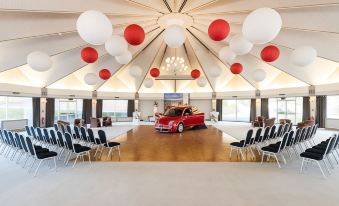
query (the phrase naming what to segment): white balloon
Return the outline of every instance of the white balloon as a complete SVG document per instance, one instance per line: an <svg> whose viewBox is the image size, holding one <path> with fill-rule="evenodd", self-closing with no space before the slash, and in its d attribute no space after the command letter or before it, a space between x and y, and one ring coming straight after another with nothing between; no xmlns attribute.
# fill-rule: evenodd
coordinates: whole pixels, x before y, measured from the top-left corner
<svg viewBox="0 0 339 206"><path fill-rule="evenodd" d="M119 56L115 56L116 61L120 64L126 64L132 60L132 56L131 52L127 50L128 51L126 51L121 55Z"/></svg>
<svg viewBox="0 0 339 206"><path fill-rule="evenodd" d="M207 80L203 75L202 77L198 78L196 82L199 87L205 87L207 84Z"/></svg>
<svg viewBox="0 0 339 206"><path fill-rule="evenodd" d="M120 56L124 54L128 49L128 44L126 40L122 37L118 35L113 35L105 44L105 48L108 53L113 56Z"/></svg>
<svg viewBox="0 0 339 206"><path fill-rule="evenodd" d="M266 77L266 73L265 70L261 69L256 69L252 74L252 76L253 80L259 82L263 81Z"/></svg>
<svg viewBox="0 0 339 206"><path fill-rule="evenodd" d="M282 21L281 17L279 13L273 9L269 8L259 8L261 9L257 9L249 14L246 18L243 24L242 31L244 37L252 43L255 44L264 44L269 42L273 40L279 33L281 29L282 25Z"/></svg>
<svg viewBox="0 0 339 206"><path fill-rule="evenodd" d="M220 76L222 71L218 66L213 66L215 67L211 67L210 72L209 72L211 77L215 78Z"/></svg>
<svg viewBox="0 0 339 206"><path fill-rule="evenodd" d="M231 47L223 47L219 52L219 56L220 60L221 60L226 63L229 63L232 64L236 57L236 54L229 48Z"/></svg>
<svg viewBox="0 0 339 206"><path fill-rule="evenodd" d="M138 66L134 65L136 66L131 66L129 69L129 73L131 76L136 78L141 76L142 74L142 69Z"/></svg>
<svg viewBox="0 0 339 206"><path fill-rule="evenodd" d="M164 34L164 40L167 45L171 48L178 48L182 46L185 41L186 37L184 29L181 26L177 25L172 25L168 27L167 27Z"/></svg>
<svg viewBox="0 0 339 206"><path fill-rule="evenodd" d="M89 85L96 85L98 81L98 78L96 74L92 73L87 73L84 78L85 83Z"/></svg>
<svg viewBox="0 0 339 206"><path fill-rule="evenodd" d="M301 46L303 47L299 47L292 52L291 55L290 59L292 63L293 64L300 67L304 67L309 65L313 63L315 60L317 56L317 52L313 47L307 46Z"/></svg>
<svg viewBox="0 0 339 206"><path fill-rule="evenodd" d="M151 88L153 85L154 84L153 79L149 78L146 78L144 81L144 86L147 88Z"/></svg>
<svg viewBox="0 0 339 206"><path fill-rule="evenodd" d="M105 43L112 35L113 31L112 25L110 21L105 14L102 13L98 11L93 10L89 10L81 14L78 19L76 23L76 27L79 34L81 38L85 41L90 44L97 45L101 45Z"/></svg>
<svg viewBox="0 0 339 206"><path fill-rule="evenodd" d="M234 35L230 41L230 47L233 52L238 55L243 55L249 53L253 47L253 44L246 39L241 35Z"/></svg>
<svg viewBox="0 0 339 206"><path fill-rule="evenodd" d="M52 61L51 57L47 54L43 52L37 51L33 51L35 52L31 52L27 57L27 64L34 70L39 72L43 72L48 70L50 69L52 65Z"/></svg>

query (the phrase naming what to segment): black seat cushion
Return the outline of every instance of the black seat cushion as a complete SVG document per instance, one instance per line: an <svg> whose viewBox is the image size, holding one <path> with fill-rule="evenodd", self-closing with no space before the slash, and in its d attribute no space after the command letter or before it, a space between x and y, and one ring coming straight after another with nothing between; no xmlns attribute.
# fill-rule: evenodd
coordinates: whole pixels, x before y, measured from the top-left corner
<svg viewBox="0 0 339 206"><path fill-rule="evenodd" d="M91 148L86 146L76 146L78 147L74 147L75 152L78 153L85 152L91 150Z"/></svg>
<svg viewBox="0 0 339 206"><path fill-rule="evenodd" d="M277 153L279 149L279 146L266 146L261 148L263 149L261 150L274 153Z"/></svg>
<svg viewBox="0 0 339 206"><path fill-rule="evenodd" d="M38 145L34 145L34 148L37 149L41 149L42 147Z"/></svg>
<svg viewBox="0 0 339 206"><path fill-rule="evenodd" d="M321 154L310 152L304 152L300 154L300 156L305 158L317 160L321 160L323 159L323 155Z"/></svg>
<svg viewBox="0 0 339 206"><path fill-rule="evenodd" d="M306 149L305 152L315 153L323 155L324 154L326 149L320 149L312 148L308 148L310 149Z"/></svg>
<svg viewBox="0 0 339 206"><path fill-rule="evenodd" d="M35 149L36 154L40 153L44 153L49 152L49 149L45 148L41 148L39 149Z"/></svg>
<svg viewBox="0 0 339 206"><path fill-rule="evenodd" d="M49 152L40 153L36 154L36 155L38 159L44 159L57 156L57 153L53 151L51 151Z"/></svg>
<svg viewBox="0 0 339 206"><path fill-rule="evenodd" d="M121 144L117 142L108 142L103 145L106 147L113 147L118 146Z"/></svg>

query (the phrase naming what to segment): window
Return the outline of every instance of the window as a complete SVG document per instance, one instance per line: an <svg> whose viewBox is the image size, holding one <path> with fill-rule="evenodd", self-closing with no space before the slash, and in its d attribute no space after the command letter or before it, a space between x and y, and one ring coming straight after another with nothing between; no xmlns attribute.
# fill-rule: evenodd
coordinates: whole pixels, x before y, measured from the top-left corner
<svg viewBox="0 0 339 206"><path fill-rule="evenodd" d="M240 100L223 100L222 103L222 120L227 121L242 121L249 122L250 118L250 112L251 100L244 100L238 99Z"/></svg>
<svg viewBox="0 0 339 206"><path fill-rule="evenodd" d="M128 100L103 100L103 116L118 117L127 117L127 114Z"/></svg>
<svg viewBox="0 0 339 206"><path fill-rule="evenodd" d="M32 98L26 97L14 97L0 96L0 121L3 120L25 119L28 119L28 125L32 125L33 113Z"/></svg>
<svg viewBox="0 0 339 206"><path fill-rule="evenodd" d="M56 121L60 120L68 122L74 122L75 119L81 119L82 117L82 108L83 100L81 99L70 100L66 99L56 99L55 102L55 116L54 120Z"/></svg>
<svg viewBox="0 0 339 206"><path fill-rule="evenodd" d="M289 119L295 124L302 121L303 109L303 98L301 97L290 97L286 98L270 98L269 101L269 117L271 118L275 117L276 118L276 122L279 122L280 119Z"/></svg>
<svg viewBox="0 0 339 206"><path fill-rule="evenodd" d="M335 96L327 96L327 118L335 119L339 119L339 103L338 105L339 99L339 95Z"/></svg>

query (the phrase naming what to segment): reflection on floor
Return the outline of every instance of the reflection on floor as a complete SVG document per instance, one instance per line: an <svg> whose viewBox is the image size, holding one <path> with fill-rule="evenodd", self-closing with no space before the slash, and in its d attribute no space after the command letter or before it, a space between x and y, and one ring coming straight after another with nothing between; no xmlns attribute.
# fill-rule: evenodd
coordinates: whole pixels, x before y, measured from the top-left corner
<svg viewBox="0 0 339 206"><path fill-rule="evenodd" d="M129 131L111 140L121 142L121 161L165 161L188 162L215 162L242 161L239 155L234 151L231 160L229 156L230 150L229 143L238 140L212 126L206 126L209 128L196 130L188 129L181 133L160 133L155 131L153 126L140 125ZM254 151L256 158L252 158L249 152L244 152L245 158L243 161L259 161L260 158L256 150ZM100 161L107 161L107 150L104 151ZM111 161L119 161L118 154L117 151L112 157ZM95 159L93 155L91 159Z"/></svg>

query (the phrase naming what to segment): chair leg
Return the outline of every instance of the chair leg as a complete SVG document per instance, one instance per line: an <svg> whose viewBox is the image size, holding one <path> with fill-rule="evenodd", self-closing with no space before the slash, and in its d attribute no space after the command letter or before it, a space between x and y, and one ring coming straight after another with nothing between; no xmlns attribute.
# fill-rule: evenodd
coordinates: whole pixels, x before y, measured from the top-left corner
<svg viewBox="0 0 339 206"><path fill-rule="evenodd" d="M319 167L324 178L326 178L326 177L320 164L319 161L316 161Z"/></svg>
<svg viewBox="0 0 339 206"><path fill-rule="evenodd" d="M303 171L304 159L306 158L302 158L302 161L300 169L300 173L304 172Z"/></svg>
<svg viewBox="0 0 339 206"><path fill-rule="evenodd" d="M274 154L274 156L277 162L279 168L281 168L279 161L276 154Z"/></svg>
<svg viewBox="0 0 339 206"><path fill-rule="evenodd" d="M265 155L265 151L264 153L263 151L261 161L261 166L263 164L263 160Z"/></svg>
<svg viewBox="0 0 339 206"><path fill-rule="evenodd" d="M112 146L109 150L109 151L106 159L107 161L110 156L112 152L112 148L113 150Z"/></svg>
<svg viewBox="0 0 339 206"><path fill-rule="evenodd" d="M233 148L231 147L229 156L231 160L232 156L231 157L233 149Z"/></svg>
<svg viewBox="0 0 339 206"><path fill-rule="evenodd" d="M91 163L90 152L88 151L87 152L88 158L89 160L90 165Z"/></svg>
<svg viewBox="0 0 339 206"><path fill-rule="evenodd" d="M33 168L34 165L36 161L36 160L35 158L31 165L28 171L29 174Z"/></svg>
<svg viewBox="0 0 339 206"><path fill-rule="evenodd" d="M54 162L55 172L57 172L56 158L56 157L53 158Z"/></svg>
<svg viewBox="0 0 339 206"><path fill-rule="evenodd" d="M121 158L120 146L118 146L118 150L119 160L120 162Z"/></svg>
<svg viewBox="0 0 339 206"><path fill-rule="evenodd" d="M280 155L282 158L284 164L287 164L286 160L283 154L281 152Z"/></svg>
<svg viewBox="0 0 339 206"><path fill-rule="evenodd" d="M73 169L75 165L79 156L79 154L77 154L77 156L73 165Z"/></svg>
<svg viewBox="0 0 339 206"><path fill-rule="evenodd" d="M325 167L329 174L331 174L330 171L330 170L325 160L324 159L322 160L325 166Z"/></svg>
<svg viewBox="0 0 339 206"><path fill-rule="evenodd" d="M25 168L27 162L29 158L29 155L27 153L26 156L27 156L23 166L22 168Z"/></svg>
<svg viewBox="0 0 339 206"><path fill-rule="evenodd" d="M244 156L242 152L242 149L239 149L241 157L241 160L244 160Z"/></svg>
<svg viewBox="0 0 339 206"><path fill-rule="evenodd" d="M36 177L38 170L39 169L41 164L43 160L44 159L40 160L40 161L37 168L36 169L34 175L34 177Z"/></svg>
<svg viewBox="0 0 339 206"><path fill-rule="evenodd" d="M335 160L338 165L339 163L336 157L333 152L331 153Z"/></svg>

